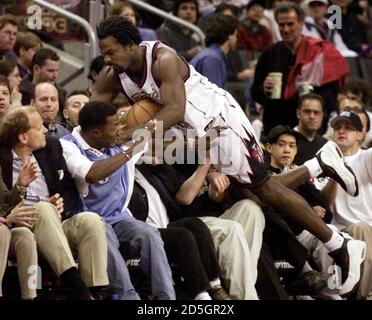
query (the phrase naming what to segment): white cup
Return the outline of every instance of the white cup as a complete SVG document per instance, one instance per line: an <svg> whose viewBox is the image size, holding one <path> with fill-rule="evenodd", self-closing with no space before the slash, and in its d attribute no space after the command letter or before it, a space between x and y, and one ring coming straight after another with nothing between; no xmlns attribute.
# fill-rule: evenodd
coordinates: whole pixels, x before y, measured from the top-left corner
<svg viewBox="0 0 372 320"><path fill-rule="evenodd" d="M279 99L281 98L282 84L282 78L283 74L280 72L273 72L269 73L269 75L272 80L274 84L273 89L271 93L271 99Z"/></svg>

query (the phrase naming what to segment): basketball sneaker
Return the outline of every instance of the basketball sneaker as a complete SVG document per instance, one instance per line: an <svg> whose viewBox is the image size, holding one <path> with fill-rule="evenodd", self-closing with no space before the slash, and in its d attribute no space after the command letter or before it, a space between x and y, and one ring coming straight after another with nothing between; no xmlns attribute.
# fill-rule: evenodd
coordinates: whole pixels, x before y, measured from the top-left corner
<svg viewBox="0 0 372 320"><path fill-rule="evenodd" d="M327 176L335 181L351 196L355 197L359 194L358 187L358 183L355 175L353 171L350 167L345 164L343 155L340 149L334 141L329 141L317 152L316 157L323 171L323 176Z"/></svg>
<svg viewBox="0 0 372 320"><path fill-rule="evenodd" d="M357 288L360 278L361 269L361 265L365 258L366 254L366 243L363 241L352 239L344 239L342 246L338 249L329 253L329 256L333 258L335 265L339 267L337 276L340 281L339 294L343 297L349 296Z"/></svg>

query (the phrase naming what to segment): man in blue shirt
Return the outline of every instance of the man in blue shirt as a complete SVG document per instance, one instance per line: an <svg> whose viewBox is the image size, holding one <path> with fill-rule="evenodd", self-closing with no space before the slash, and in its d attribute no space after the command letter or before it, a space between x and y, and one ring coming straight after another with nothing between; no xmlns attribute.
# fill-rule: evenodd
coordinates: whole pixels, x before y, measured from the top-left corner
<svg viewBox="0 0 372 320"><path fill-rule="evenodd" d="M172 274L165 253L163 243L158 230L141 221L135 219L127 207L133 188L135 158L131 162L132 157L139 156L132 153L139 148L132 147L125 151L122 146L115 146L119 123L116 113L116 109L111 105L95 101L89 103L80 111L79 118L80 127L75 128L71 134L64 137L61 141L68 169L75 181L79 190L83 197L85 208L100 214L108 224L112 226L120 244L120 250L125 257L140 257L140 266L151 281L153 295L162 300L171 300L176 298L172 282Z"/></svg>
<svg viewBox="0 0 372 320"><path fill-rule="evenodd" d="M236 47L237 39L237 31L239 24L238 20L233 17L220 14L216 14L208 20L206 28L206 42L207 48L202 51L193 58L190 63L194 66L197 71L208 78L212 82L224 89L227 79L226 67L227 59L227 53Z"/></svg>

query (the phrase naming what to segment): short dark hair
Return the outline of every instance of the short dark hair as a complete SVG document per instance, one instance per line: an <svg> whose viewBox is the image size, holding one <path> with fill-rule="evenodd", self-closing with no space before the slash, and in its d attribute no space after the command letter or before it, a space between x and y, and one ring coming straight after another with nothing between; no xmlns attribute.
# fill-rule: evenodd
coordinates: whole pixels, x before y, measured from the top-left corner
<svg viewBox="0 0 372 320"><path fill-rule="evenodd" d="M0 75L3 75L7 77L9 76L9 74L13 72L16 66L16 63L12 61L4 59L5 60L0 60Z"/></svg>
<svg viewBox="0 0 372 320"><path fill-rule="evenodd" d="M304 101L309 100L316 100L320 102L322 109L323 112L325 112L325 108L324 101L323 97L315 93L309 93L301 96L298 101L298 109L300 109L301 108Z"/></svg>
<svg viewBox="0 0 372 320"><path fill-rule="evenodd" d="M180 5L184 3L192 2L196 5L197 17L198 20L199 16L199 4L197 0L176 0L173 6L173 10L172 11L175 16L178 16L178 12Z"/></svg>
<svg viewBox="0 0 372 320"><path fill-rule="evenodd" d="M11 93L10 84L8 79L7 76L6 76L2 74L0 74L0 85L5 86L8 88L9 92L10 93Z"/></svg>
<svg viewBox="0 0 372 320"><path fill-rule="evenodd" d="M19 27L18 21L17 20L15 16L7 14L0 16L0 30L4 28L6 26L4 25L10 24Z"/></svg>
<svg viewBox="0 0 372 320"><path fill-rule="evenodd" d="M234 5L229 4L225 3L220 3L216 8L215 13L222 13L226 10L229 10L233 12L234 16L238 16L238 8Z"/></svg>
<svg viewBox="0 0 372 320"><path fill-rule="evenodd" d="M33 48L39 45L42 47L42 43L39 37L35 34L31 32L18 32L16 41L13 50L18 57L20 53L20 49L23 48L26 50Z"/></svg>
<svg viewBox="0 0 372 320"><path fill-rule="evenodd" d="M86 132L92 129L102 128L107 122L108 117L116 115L117 109L113 106L114 105L99 101L92 101L87 103L84 107L79 113L79 124L81 127L82 132Z"/></svg>
<svg viewBox="0 0 372 320"><path fill-rule="evenodd" d="M26 107L14 108L7 113L4 117L0 123L0 142L8 146L12 147L18 144L19 140L18 135L27 132L31 127L30 120L29 122L28 114L33 113L37 113L37 109L31 106Z"/></svg>
<svg viewBox="0 0 372 320"><path fill-rule="evenodd" d="M362 102L364 104L368 103L369 98L371 95L370 90L371 92L371 87L367 80L359 79L349 79L347 83L341 88L339 92L342 94L346 94L348 92L352 92L354 95L361 96Z"/></svg>
<svg viewBox="0 0 372 320"><path fill-rule="evenodd" d="M236 18L229 16L223 15L222 12L214 15L209 18L206 24L206 37L205 41L207 46L212 44L216 44L221 45L227 41L229 36L233 34L237 30L239 26L239 22Z"/></svg>
<svg viewBox="0 0 372 320"><path fill-rule="evenodd" d="M142 40L141 36L136 26L133 25L128 19L118 16L109 16L100 23L97 27L97 35L99 39L103 39L110 36L114 37L121 45L126 46L132 44L138 45Z"/></svg>
<svg viewBox="0 0 372 320"><path fill-rule="evenodd" d="M88 78L89 79L93 81L92 73L94 72L97 74L102 70L105 65L103 55L100 55L93 59L90 63Z"/></svg>
<svg viewBox="0 0 372 320"><path fill-rule="evenodd" d="M120 16L124 8L131 8L136 14L136 11L134 5L128 1L122 0L120 1L116 1L112 6L110 11L110 15L115 15Z"/></svg>
<svg viewBox="0 0 372 320"><path fill-rule="evenodd" d="M264 142L270 144L276 144L281 136L285 134L293 136L296 140L297 143L299 136L300 138L300 133L291 128L291 127L283 125L278 125L276 126L270 130Z"/></svg>
<svg viewBox="0 0 372 320"><path fill-rule="evenodd" d="M59 61L60 59L59 55L53 50L52 50L48 48L42 48L36 52L32 59L31 70L33 70L33 68L36 64L37 65L41 67L45 66L46 60Z"/></svg>
<svg viewBox="0 0 372 320"><path fill-rule="evenodd" d="M275 9L274 14L275 19L277 22L277 18L279 14L288 13L292 11L295 11L298 17L299 22L300 21L304 21L305 17L305 14L301 7L296 4L292 3L288 3Z"/></svg>
<svg viewBox="0 0 372 320"><path fill-rule="evenodd" d="M259 5L257 6L262 6L260 7L265 8L265 6L263 2L259 0L251 0L246 6L245 10L248 11L253 7Z"/></svg>

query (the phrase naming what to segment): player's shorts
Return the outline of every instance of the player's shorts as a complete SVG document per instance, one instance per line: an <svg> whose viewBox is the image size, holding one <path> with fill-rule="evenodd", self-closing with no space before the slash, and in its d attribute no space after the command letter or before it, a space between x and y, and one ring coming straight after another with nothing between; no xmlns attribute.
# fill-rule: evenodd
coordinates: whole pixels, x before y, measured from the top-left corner
<svg viewBox="0 0 372 320"><path fill-rule="evenodd" d="M216 169L220 172L235 179L239 182L253 188L261 185L266 182L269 178L270 155L262 149L254 133L253 127L242 110L239 105L230 105L217 117L210 123L209 128L222 127L228 128L220 132L220 136L213 141L210 151L211 160Z"/></svg>

